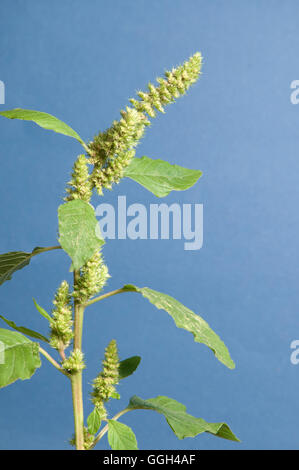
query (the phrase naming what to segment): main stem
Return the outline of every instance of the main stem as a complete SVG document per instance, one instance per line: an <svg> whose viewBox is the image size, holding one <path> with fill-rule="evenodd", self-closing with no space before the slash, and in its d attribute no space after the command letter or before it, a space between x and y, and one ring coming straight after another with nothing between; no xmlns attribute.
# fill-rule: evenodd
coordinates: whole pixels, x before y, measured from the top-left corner
<svg viewBox="0 0 299 470"><path fill-rule="evenodd" d="M74 373L71 377L73 404L74 416L75 434L76 450L84 450L84 436L83 432L84 424L83 401L82 386L82 371ZM82 350L82 336L83 324L84 306L80 305L75 299L74 304L74 336L73 347L74 351L77 350ZM74 271L74 285L76 284L80 275L79 271Z"/></svg>

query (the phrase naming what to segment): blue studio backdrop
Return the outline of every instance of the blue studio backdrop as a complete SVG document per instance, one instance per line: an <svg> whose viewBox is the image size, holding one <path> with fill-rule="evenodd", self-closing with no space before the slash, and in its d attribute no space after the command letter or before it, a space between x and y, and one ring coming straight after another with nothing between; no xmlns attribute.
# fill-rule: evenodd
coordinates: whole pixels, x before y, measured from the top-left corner
<svg viewBox="0 0 299 470"><path fill-rule="evenodd" d="M236 370L229 370L204 346L194 342L191 334L177 328L170 317L141 297L131 294L117 296L90 307L85 316L84 349L88 366L84 374L85 416L93 409L89 395L91 383L100 368L104 349L112 337L118 341L121 359L140 354L142 360L138 370L120 384L121 401L114 400L109 409L112 414L125 406L132 395L136 394L144 398L167 395L185 404L189 413L211 422L226 421L242 442L231 442L205 434L179 441L161 415L146 411L135 411L124 416L123 421L134 429L140 449L298 449L298 407L299 366L291 361L291 342L299 338L299 183L299 106L290 84L299 78L299 5L297 1L235 0L224 1L174 0L58 1L2 0L0 8L0 79L5 85L5 100L0 109L27 108L48 112L68 123L87 141L98 131L106 129L135 94L167 69L180 64L198 50L204 57L201 77L188 93L153 121L137 151L139 157L145 155L203 171L202 179L188 191L173 192L162 201L127 178L101 198L93 196L93 205L108 202L116 207L118 196L126 195L128 204L203 204L204 240L201 250L184 250L184 240L108 240L103 250L111 276L106 290L116 289L127 283L150 287L173 296L203 317L225 342L236 364ZM1 172L0 177L1 213L0 233L1 253L57 244L57 207L61 202L74 160L82 150L76 141L40 128L32 123L0 119ZM70 385L47 361L43 360L43 365L30 380L16 382L0 391L0 449L68 449L73 427ZM0 313L14 322L47 334L47 322L34 308L32 296L49 312L55 291L62 279L71 280L69 257L60 250L35 257L30 265L1 286ZM107 442L104 438L98 448L107 448Z"/></svg>

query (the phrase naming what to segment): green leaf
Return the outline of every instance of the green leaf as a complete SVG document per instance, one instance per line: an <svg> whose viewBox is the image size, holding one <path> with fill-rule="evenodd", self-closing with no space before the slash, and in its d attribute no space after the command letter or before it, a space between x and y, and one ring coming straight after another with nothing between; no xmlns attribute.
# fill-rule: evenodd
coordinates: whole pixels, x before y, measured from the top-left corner
<svg viewBox="0 0 299 470"><path fill-rule="evenodd" d="M77 140L82 144L84 143L80 136L69 126L65 123L54 116L50 114L43 112L32 110L17 108L16 109L8 110L1 112L0 111L0 115L10 119L17 119L21 120L32 121L41 127L73 138Z"/></svg>
<svg viewBox="0 0 299 470"><path fill-rule="evenodd" d="M108 441L113 451L114 450L138 450L136 437L134 433L130 427L124 424L114 420L110 419L108 421Z"/></svg>
<svg viewBox="0 0 299 470"><path fill-rule="evenodd" d="M201 176L202 172L198 170L192 170L158 159L154 160L145 156L141 158L134 158L126 170L124 176L129 177L143 186L158 197L163 197L168 195L173 190L185 190L194 185Z"/></svg>
<svg viewBox="0 0 299 470"><path fill-rule="evenodd" d="M133 374L134 372L137 368L141 360L141 356L134 356L119 362L119 379L123 379Z"/></svg>
<svg viewBox="0 0 299 470"><path fill-rule="evenodd" d="M18 251L10 252L0 255L0 285L2 285L5 281L10 280L14 272L23 268L29 264L32 257L36 255L44 252L49 251L49 247L44 248L40 247L36 247L32 252L26 252ZM50 249L55 249L59 247L50 247Z"/></svg>
<svg viewBox="0 0 299 470"><path fill-rule="evenodd" d="M78 270L88 261L104 242L104 240L97 237L98 230L97 226L98 222L96 218L94 208L88 203L78 199L66 203L60 206L58 210L59 226L59 232L60 236L59 241L64 251L66 251L73 261L73 269Z"/></svg>
<svg viewBox="0 0 299 470"><path fill-rule="evenodd" d="M183 439L187 437L194 437L200 433L207 432L219 437L230 440L239 442L239 439L235 436L226 423L209 423L202 419L194 417L186 412L186 407L182 404L173 399L163 396L159 396L152 399L144 400L134 395L130 400L128 408L131 410L140 409L146 409L153 410L164 415L169 425L175 434L179 439Z"/></svg>
<svg viewBox="0 0 299 470"><path fill-rule="evenodd" d="M39 333L25 327L18 327L14 322L7 319L1 315L0 314L0 318L7 324L12 328L26 335L45 342L49 343L49 341L46 337Z"/></svg>
<svg viewBox="0 0 299 470"><path fill-rule="evenodd" d="M0 372L0 388L4 387L14 382L19 379L23 380L28 379L32 376L36 369L41 366L41 363L39 353L39 347L37 343L31 341L20 333L15 332L5 329L0 329L0 344L5 349L1 351Z"/></svg>
<svg viewBox="0 0 299 470"><path fill-rule="evenodd" d="M202 343L209 347L220 361L229 368L233 369L235 365L226 346L216 333L211 329L207 322L193 312L178 301L170 296L156 291L146 287L142 288L139 288L133 285L126 285L123 289L128 291L132 291L140 293L159 309L163 309L171 315L177 327L187 330L193 334L195 342Z"/></svg>
<svg viewBox="0 0 299 470"><path fill-rule="evenodd" d="M19 270L28 265L32 257L32 253L22 252L10 252L5 254L0 255L0 285L2 285L5 281L10 280L12 275L15 271Z"/></svg>
<svg viewBox="0 0 299 470"><path fill-rule="evenodd" d="M88 431L89 433L94 435L95 434L97 433L101 425L101 417L97 408L95 407L93 411L90 414L87 419Z"/></svg>
<svg viewBox="0 0 299 470"><path fill-rule="evenodd" d="M38 304L34 298L33 297L33 301L34 303L36 308L40 314L50 322L51 322L52 319L50 315Z"/></svg>

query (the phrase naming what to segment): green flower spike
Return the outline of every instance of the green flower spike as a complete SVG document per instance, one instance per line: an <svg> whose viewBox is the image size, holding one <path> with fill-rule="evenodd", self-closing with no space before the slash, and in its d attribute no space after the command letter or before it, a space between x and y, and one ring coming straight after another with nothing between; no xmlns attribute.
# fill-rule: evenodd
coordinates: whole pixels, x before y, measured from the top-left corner
<svg viewBox="0 0 299 470"><path fill-rule="evenodd" d="M80 199L84 201L89 202L92 195L92 189L91 184L89 180L88 161L85 155L79 155L77 159L74 164L73 169L72 177L66 189L67 194L69 195L64 198L67 202L75 199Z"/></svg>
<svg viewBox="0 0 299 470"><path fill-rule="evenodd" d="M93 156L89 159L94 165L94 169L91 176L92 184L101 195L103 187L111 189L113 183L117 183L123 175L123 171L128 165L135 154L135 148L144 133L145 127L149 122L145 116L134 109L127 107L125 111L121 111L122 118L118 121L114 121L112 126L104 132L99 134L90 145L91 153Z"/></svg>
<svg viewBox="0 0 299 470"><path fill-rule="evenodd" d="M102 290L107 281L110 276L109 275L107 266L104 264L101 253L97 251L93 256L82 268L80 277L75 285L75 289L73 293L73 297L82 304L86 303L89 299Z"/></svg>
<svg viewBox="0 0 299 470"><path fill-rule="evenodd" d="M103 420L107 417L107 413L104 404L106 402L116 393L115 386L119 381L119 360L117 346L116 341L112 340L109 344L105 350L105 358L102 363L102 370L100 374L95 378L93 385L92 400L94 404L97 408Z"/></svg>
<svg viewBox="0 0 299 470"><path fill-rule="evenodd" d="M53 302L54 307L52 311L52 319L50 323L51 330L50 335L50 342L51 346L61 352L68 347L73 337L73 333L72 326L73 325L72 314L71 297L69 291L69 286L67 281L63 281L55 294L55 298Z"/></svg>
<svg viewBox="0 0 299 470"><path fill-rule="evenodd" d="M137 111L147 114L151 117L156 117L156 111L164 112L164 106L175 101L175 99L185 94L189 87L196 82L200 74L202 62L202 57L200 53L196 53L187 61L182 65L165 73L165 78L158 78L157 81L159 85L156 87L150 83L148 84L149 92L138 92L139 100L131 99L130 101Z"/></svg>
<svg viewBox="0 0 299 470"><path fill-rule="evenodd" d="M90 162L95 165L91 175L91 183L101 195L103 188L111 189L113 183L118 183L122 177L125 169L130 163L135 154L135 149L139 141L143 137L145 128L150 123L148 117L152 118L156 116L156 111L164 112L164 106L175 101L175 99L186 93L187 89L199 78L202 62L202 57L200 53L196 53L187 61L182 65L177 68L165 73L165 78L158 78L156 87L150 83L148 85L149 92L137 92L140 100L132 99L130 101L133 108L127 106L126 111L121 111L122 118L118 121L114 121L112 126L104 132L99 133L89 145Z"/></svg>
<svg viewBox="0 0 299 470"><path fill-rule="evenodd" d="M62 367L70 373L76 373L83 370L85 368L84 357L84 356L81 350L77 349L73 350L75 351L72 351L69 357L63 361L62 366Z"/></svg>

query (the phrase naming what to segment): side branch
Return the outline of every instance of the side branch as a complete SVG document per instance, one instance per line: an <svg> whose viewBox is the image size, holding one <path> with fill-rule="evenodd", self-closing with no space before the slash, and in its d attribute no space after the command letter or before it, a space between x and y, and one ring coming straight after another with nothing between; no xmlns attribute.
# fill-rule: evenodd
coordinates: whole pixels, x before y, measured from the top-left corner
<svg viewBox="0 0 299 470"><path fill-rule="evenodd" d="M86 307L87 306L91 305L97 302L105 299L120 293L130 292L130 290L126 288L122 288L115 290L102 295L93 299L86 303Z"/></svg>
<svg viewBox="0 0 299 470"><path fill-rule="evenodd" d="M107 423L95 438L93 443L88 450L92 450L103 436L107 433L109 426ZM112 420L116 420L129 411L132 411L128 408L125 408L125 409L116 414L112 419Z"/></svg>
<svg viewBox="0 0 299 470"><path fill-rule="evenodd" d="M53 366L63 374L69 378L70 378L70 374L67 373L52 356L45 350L40 346L39 347L39 351Z"/></svg>

